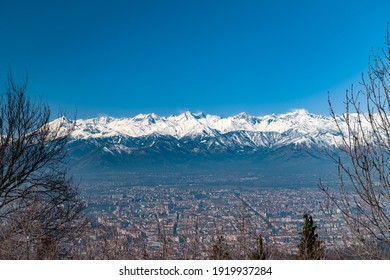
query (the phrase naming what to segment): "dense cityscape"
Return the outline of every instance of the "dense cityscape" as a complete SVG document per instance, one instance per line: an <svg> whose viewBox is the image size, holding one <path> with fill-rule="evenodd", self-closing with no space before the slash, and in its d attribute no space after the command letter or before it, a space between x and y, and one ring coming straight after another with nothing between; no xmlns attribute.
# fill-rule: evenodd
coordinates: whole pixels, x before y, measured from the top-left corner
<svg viewBox="0 0 390 280"><path fill-rule="evenodd" d="M94 218L97 224L103 224L110 227L119 235L129 240L135 240L141 236L145 239L149 250L160 250L164 245L164 236L177 245L184 242L186 238L193 238L195 227L201 234L203 239L210 242L216 234L222 234L226 240L232 243L236 243L242 234L262 235L267 243L276 248L293 253L297 250L303 223L303 213L310 213L314 218L321 239L328 244L335 240L341 241L343 223L341 214L336 212L330 221L329 215L325 215L326 198L323 192L317 187L301 187L297 188L277 187L202 187L154 186L129 186L124 183L113 183L109 185L99 185L89 186L84 195L88 215Z"/></svg>

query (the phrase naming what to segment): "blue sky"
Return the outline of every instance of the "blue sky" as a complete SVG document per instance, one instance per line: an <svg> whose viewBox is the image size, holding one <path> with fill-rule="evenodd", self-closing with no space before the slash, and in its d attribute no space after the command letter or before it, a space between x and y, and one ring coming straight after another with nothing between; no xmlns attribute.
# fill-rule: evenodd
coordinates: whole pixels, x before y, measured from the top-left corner
<svg viewBox="0 0 390 280"><path fill-rule="evenodd" d="M366 70L371 49L384 46L386 25L390 18L390 1L384 1L210 1L153 1L149 0L129 1L73 1L6 1L0 0L0 77L3 85L10 70L18 81L27 73L29 78L29 93L34 98L39 98L47 102L56 113L59 109L71 114L77 112L78 117L91 117L101 115L109 115L117 117L153 112L162 115L176 114L186 110L224 115L230 115L244 111L256 115L285 112L298 108L305 108L314 113L328 114L327 95L329 90L336 107L341 110L344 93L351 83L359 83L361 74Z"/></svg>

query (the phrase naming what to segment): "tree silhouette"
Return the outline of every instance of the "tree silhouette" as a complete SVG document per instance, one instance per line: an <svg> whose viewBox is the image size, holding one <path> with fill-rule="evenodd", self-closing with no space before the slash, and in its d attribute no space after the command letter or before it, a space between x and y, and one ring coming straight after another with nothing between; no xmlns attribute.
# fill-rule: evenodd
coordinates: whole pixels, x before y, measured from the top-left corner
<svg viewBox="0 0 390 280"><path fill-rule="evenodd" d="M18 86L9 74L7 89L1 94L0 105L0 243L0 258L61 258L67 256L66 247L63 243L71 241L77 231L84 223L82 212L83 206L78 195L78 188L67 175L67 171L65 163L66 147L72 127L60 119L53 123L49 123L50 117L50 109L43 103L34 103L27 98L26 93L27 82Z"/></svg>
<svg viewBox="0 0 390 280"><path fill-rule="evenodd" d="M342 213L348 231L344 234L348 240L345 247L349 247L348 254L352 254L354 258L377 259L389 258L390 238L390 166L389 161L390 157L390 52L389 29L387 29L386 46L371 55L366 75L362 75L361 89L356 93L353 87L346 94L346 111L340 116L336 115L329 100L331 114L342 140L338 145L341 154L332 157L338 166L338 174L340 181L339 188L336 192L320 181L320 187L328 197L329 201L328 213L331 214L334 209Z"/></svg>
<svg viewBox="0 0 390 280"><path fill-rule="evenodd" d="M301 237L300 242L298 246L298 251L297 258L303 260L318 260L324 258L324 250L322 244L322 242L318 240L318 235L315 231L317 227L313 225L313 221L312 216L308 214L304 214L303 219L304 217L304 224L302 232L300 232Z"/></svg>
<svg viewBox="0 0 390 280"><path fill-rule="evenodd" d="M256 244L256 248L255 249L252 253L250 257L250 259L257 260L265 260L267 257L267 253L265 249L263 241L263 237L260 235L259 234L255 240Z"/></svg>
<svg viewBox="0 0 390 280"><path fill-rule="evenodd" d="M232 259L231 254L229 250L228 245L225 239L222 235L217 235L215 239L215 241L212 247L212 253L210 257L210 259L215 260L227 260Z"/></svg>

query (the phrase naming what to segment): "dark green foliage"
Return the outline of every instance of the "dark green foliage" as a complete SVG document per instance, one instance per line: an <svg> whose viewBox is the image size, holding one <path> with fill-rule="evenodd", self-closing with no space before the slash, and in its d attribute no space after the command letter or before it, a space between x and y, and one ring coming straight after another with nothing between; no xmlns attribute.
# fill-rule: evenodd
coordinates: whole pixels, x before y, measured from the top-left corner
<svg viewBox="0 0 390 280"><path fill-rule="evenodd" d="M301 238L300 242L298 246L298 250L297 259L306 260L318 260L324 258L324 250L322 242L318 240L318 235L315 231L317 227L313 225L313 221L312 216L308 214L304 214L303 219L304 217L304 224L302 232L300 232Z"/></svg>

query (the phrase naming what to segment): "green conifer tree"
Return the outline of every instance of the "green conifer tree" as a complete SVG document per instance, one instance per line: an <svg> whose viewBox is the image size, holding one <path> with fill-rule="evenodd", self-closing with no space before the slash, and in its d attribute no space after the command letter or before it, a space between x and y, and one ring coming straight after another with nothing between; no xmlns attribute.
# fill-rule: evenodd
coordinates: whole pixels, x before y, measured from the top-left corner
<svg viewBox="0 0 390 280"><path fill-rule="evenodd" d="M304 224L302 232L300 232L301 238L300 242L298 246L298 250L297 259L304 260L318 260L324 258L324 251L323 242L318 240L318 235L315 231L317 227L313 225L313 221L312 216L308 214L304 214L303 219L304 217Z"/></svg>

